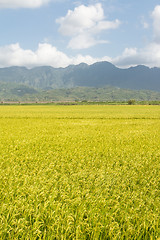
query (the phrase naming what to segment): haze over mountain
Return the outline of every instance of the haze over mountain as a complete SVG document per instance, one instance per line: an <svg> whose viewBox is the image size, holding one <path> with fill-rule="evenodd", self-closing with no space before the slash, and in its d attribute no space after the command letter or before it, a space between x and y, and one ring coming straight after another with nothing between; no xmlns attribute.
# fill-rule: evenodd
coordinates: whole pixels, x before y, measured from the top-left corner
<svg viewBox="0 0 160 240"><path fill-rule="evenodd" d="M93 87L100 88L108 86L116 87L126 89L141 90L145 90L160 91L160 68L151 68L141 65L135 67L131 67L127 69L121 69L108 62L98 62L94 64L89 65L82 63L78 65L72 65L65 68L54 68L49 66L45 66L28 69L24 67L16 67L0 68L0 82L22 84L37 89L41 89L45 90L50 89L71 88L80 87Z"/></svg>

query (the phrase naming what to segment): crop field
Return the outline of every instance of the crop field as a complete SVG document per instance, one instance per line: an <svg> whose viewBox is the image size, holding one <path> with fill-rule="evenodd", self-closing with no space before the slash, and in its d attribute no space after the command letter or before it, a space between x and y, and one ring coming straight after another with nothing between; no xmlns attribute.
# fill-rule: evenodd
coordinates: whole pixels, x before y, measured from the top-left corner
<svg viewBox="0 0 160 240"><path fill-rule="evenodd" d="M98 240L141 239L151 240L160 239L160 106L47 106L30 106L0 106L0 239L12 240L19 239L76 240Z"/></svg>

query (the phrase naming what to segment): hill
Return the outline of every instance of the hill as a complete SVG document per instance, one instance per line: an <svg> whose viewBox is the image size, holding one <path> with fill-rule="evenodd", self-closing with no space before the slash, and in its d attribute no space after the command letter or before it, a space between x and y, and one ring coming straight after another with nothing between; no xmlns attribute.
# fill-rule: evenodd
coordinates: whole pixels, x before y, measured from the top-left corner
<svg viewBox="0 0 160 240"><path fill-rule="evenodd" d="M95 88L89 87L82 87L63 89L37 90L27 86L14 83L6 83L0 82L0 102L9 102L16 101L21 102L25 101L29 102L32 101L36 102L43 101L43 102L50 101L48 102L55 101L127 101L130 99L134 99L138 101L160 101L160 92L156 92L147 90L136 90L122 89L114 87Z"/></svg>

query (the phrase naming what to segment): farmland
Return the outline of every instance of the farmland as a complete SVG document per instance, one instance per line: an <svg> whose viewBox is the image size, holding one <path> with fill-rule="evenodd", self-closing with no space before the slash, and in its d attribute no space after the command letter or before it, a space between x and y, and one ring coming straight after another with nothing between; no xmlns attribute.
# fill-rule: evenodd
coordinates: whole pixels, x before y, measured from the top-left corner
<svg viewBox="0 0 160 240"><path fill-rule="evenodd" d="M56 240L75 239L128 239L160 239L160 191L160 180L159 176L160 168L160 106L51 106L30 106L0 106L0 227L0 239L52 239Z"/></svg>

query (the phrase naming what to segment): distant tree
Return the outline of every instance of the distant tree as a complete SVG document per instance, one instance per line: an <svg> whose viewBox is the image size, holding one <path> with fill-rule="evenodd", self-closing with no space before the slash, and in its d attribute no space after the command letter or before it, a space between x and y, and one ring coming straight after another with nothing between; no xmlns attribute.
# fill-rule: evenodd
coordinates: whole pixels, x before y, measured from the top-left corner
<svg viewBox="0 0 160 240"><path fill-rule="evenodd" d="M128 100L128 105L135 105L136 101L135 99L132 99Z"/></svg>

